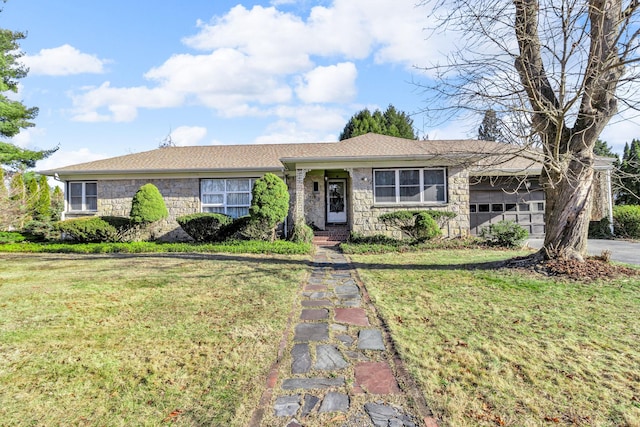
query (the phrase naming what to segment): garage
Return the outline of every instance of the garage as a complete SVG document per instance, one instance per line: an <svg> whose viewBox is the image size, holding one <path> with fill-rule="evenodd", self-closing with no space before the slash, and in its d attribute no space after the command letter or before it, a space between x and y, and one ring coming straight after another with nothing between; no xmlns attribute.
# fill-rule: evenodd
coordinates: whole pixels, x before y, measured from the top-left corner
<svg viewBox="0 0 640 427"><path fill-rule="evenodd" d="M531 236L543 236L545 231L544 222L545 198L544 193L539 184L537 178L527 179L522 177L504 176L497 177L484 177L472 178L470 184L470 222L471 234L478 235L482 228L503 220L514 221L528 231Z"/></svg>

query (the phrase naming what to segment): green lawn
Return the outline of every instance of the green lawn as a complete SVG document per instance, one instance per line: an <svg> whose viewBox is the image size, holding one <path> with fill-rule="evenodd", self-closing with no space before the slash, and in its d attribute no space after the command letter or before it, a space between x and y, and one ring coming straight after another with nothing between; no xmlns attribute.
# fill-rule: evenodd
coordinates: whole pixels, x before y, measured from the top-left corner
<svg viewBox="0 0 640 427"><path fill-rule="evenodd" d="M388 323L401 355L414 375L432 410L448 426L529 426L552 425L640 426L640 279L622 279L607 283L565 283L517 272L465 268L464 263L477 264L512 257L514 253L486 250L453 250L380 255L350 255L358 268L376 306Z"/></svg>
<svg viewBox="0 0 640 427"><path fill-rule="evenodd" d="M277 355L277 347L300 282L308 270L308 256L173 254L117 255L10 254L0 254L0 425L10 426L99 425L155 426L164 424L245 426L262 393L267 371Z"/></svg>

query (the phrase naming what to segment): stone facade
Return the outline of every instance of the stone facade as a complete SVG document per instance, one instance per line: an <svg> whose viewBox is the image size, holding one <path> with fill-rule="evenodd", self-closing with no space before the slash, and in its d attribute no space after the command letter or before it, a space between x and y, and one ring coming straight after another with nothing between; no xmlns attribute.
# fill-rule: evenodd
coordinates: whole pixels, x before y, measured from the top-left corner
<svg viewBox="0 0 640 427"><path fill-rule="evenodd" d="M180 216L200 212L199 187L199 178L191 179L150 179L102 180L98 182L98 215L105 216L119 216L128 217L130 212L132 200L136 192L142 185L150 183L156 186L162 195L169 212L169 217L158 224L158 229L154 231L154 237L163 241L173 241L190 240L189 236L182 230L175 219Z"/></svg>
<svg viewBox="0 0 640 427"><path fill-rule="evenodd" d="M465 236L469 234L469 196L468 173L464 168L448 168L448 203L443 205L375 206L373 192L373 168L355 168L351 170L351 205L350 214L351 231L365 235L384 234L397 238L401 237L400 232L396 230L391 230L378 220L380 215L398 210L417 209L427 209L456 212L457 216L449 221L443 232L444 236L451 237Z"/></svg>

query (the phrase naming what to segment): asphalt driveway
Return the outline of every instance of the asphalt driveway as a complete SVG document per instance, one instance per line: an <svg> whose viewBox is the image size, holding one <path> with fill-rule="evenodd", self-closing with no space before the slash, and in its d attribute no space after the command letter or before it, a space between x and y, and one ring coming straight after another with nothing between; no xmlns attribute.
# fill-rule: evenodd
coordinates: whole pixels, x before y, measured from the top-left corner
<svg viewBox="0 0 640 427"><path fill-rule="evenodd" d="M587 252L591 255L600 255L605 250L609 250L611 253L611 259L617 262L640 265L640 242L633 242L621 240L608 240L588 239ZM543 239L530 239L526 242L528 246L535 249L540 249L543 244Z"/></svg>

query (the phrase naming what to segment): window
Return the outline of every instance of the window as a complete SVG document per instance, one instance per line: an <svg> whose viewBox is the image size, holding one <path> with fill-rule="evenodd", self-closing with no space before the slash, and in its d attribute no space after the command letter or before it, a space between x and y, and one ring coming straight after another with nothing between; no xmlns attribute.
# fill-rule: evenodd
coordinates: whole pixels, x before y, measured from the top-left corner
<svg viewBox="0 0 640 427"><path fill-rule="evenodd" d="M374 170L374 199L376 203L390 203L405 204L428 203L446 203L446 169L400 169Z"/></svg>
<svg viewBox="0 0 640 427"><path fill-rule="evenodd" d="M68 202L70 211L97 211L97 182L68 182Z"/></svg>
<svg viewBox="0 0 640 427"><path fill-rule="evenodd" d="M251 190L256 179L244 178L238 179L205 179L201 180L201 194L202 212L222 213L236 218L248 215L251 201Z"/></svg>

